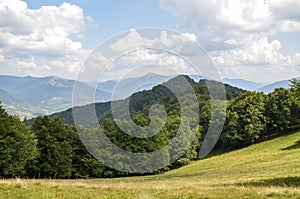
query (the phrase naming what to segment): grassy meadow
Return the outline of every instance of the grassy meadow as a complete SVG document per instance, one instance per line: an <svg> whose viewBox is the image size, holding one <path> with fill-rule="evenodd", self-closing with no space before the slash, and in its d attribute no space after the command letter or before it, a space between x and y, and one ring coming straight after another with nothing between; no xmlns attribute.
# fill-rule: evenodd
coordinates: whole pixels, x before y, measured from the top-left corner
<svg viewBox="0 0 300 199"><path fill-rule="evenodd" d="M176 199L201 198L294 198L300 199L300 132L296 132L238 150L196 161L189 165L176 170L170 171L160 175L151 176L105 179L75 180L59 180L47 179L43 180L21 179L6 179L0 180L0 198L90 198L172 198Z"/></svg>

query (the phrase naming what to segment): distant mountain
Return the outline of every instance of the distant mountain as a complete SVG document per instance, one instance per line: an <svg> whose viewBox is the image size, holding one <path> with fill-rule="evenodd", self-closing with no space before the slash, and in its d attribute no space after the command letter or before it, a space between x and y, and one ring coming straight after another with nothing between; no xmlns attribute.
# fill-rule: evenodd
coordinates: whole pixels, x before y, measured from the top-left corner
<svg viewBox="0 0 300 199"><path fill-rule="evenodd" d="M258 89L259 88L264 87L262 86L267 85L263 83L259 83L246 80L240 79L236 79L224 78L223 81L223 83L229 84L229 85L240 88L246 90L250 91L254 91Z"/></svg>
<svg viewBox="0 0 300 199"><path fill-rule="evenodd" d="M162 83L167 81L176 76L172 75L168 76L154 73L148 73L148 74L138 77L133 77L124 79L119 81L120 80L111 80L103 82L100 82L98 85L97 82L90 82L89 85L93 86L97 86L97 89L111 94L118 83L121 91L123 87L123 89L126 90L132 90L134 91L129 93L132 94L141 91L145 90L149 90L153 88L155 86ZM196 82L200 82L198 81L204 78L200 75L190 75L188 76ZM123 94L121 93L119 98L127 97L124 92Z"/></svg>
<svg viewBox="0 0 300 199"><path fill-rule="evenodd" d="M18 99L9 93L1 89L0 90L1 101L4 105L4 103L7 104L25 104L25 102L21 101L23 100Z"/></svg>
<svg viewBox="0 0 300 199"><path fill-rule="evenodd" d="M22 117L26 116L27 118L38 116L36 115L50 114L68 109L72 106L72 100L73 86L76 81L53 76L39 78L30 76L24 77L20 77L0 75L0 100L7 107L9 114L17 114ZM88 83L78 82L79 86L88 93L94 93L96 85L95 101L102 102L110 101L113 93L114 89L118 88L118 92L114 94L114 100L122 99L126 98L132 94L138 92L145 90L149 90L158 85L168 81L175 76L166 76L153 73L149 73L140 77L133 77L121 80L111 80L97 84L96 82L92 82L88 85ZM260 91L267 93L271 92L276 88L282 87L287 88L289 84L289 80L280 81L266 86L261 83L253 82L241 79L233 79L225 78L222 82L232 86L246 90L255 91L253 90ZM206 78L200 75L190 75L188 76L196 82L198 82ZM82 105L87 103L82 102Z"/></svg>
<svg viewBox="0 0 300 199"><path fill-rule="evenodd" d="M117 83L117 80L107 80L109 81L102 82L98 84L96 83L95 82L94 87L97 87L97 89L108 93L112 93L112 92L114 88Z"/></svg>
<svg viewBox="0 0 300 199"><path fill-rule="evenodd" d="M243 89L244 90L250 91L254 91L259 88L266 85L266 83L260 83L246 80L242 79L237 79L225 78L221 81L225 84L231 85L231 86ZM196 82L198 82L203 79L212 79L207 77L199 75L189 75L189 77L193 79Z"/></svg>
<svg viewBox="0 0 300 199"><path fill-rule="evenodd" d="M16 114L21 116L32 117L43 114L50 114L70 108L72 105L72 98L73 88L75 81L54 76L44 77L33 77L29 76L25 77L18 77L14 76L0 75L0 89L6 92L0 92L0 101L4 102L8 105L12 105L11 103L7 103L8 95L12 99L9 101L14 101L14 105L9 107L19 107L17 108L13 108L8 112L14 115ZM117 81L119 80L111 80L97 84L95 81L89 84L81 82L78 82L82 90L86 91L88 93L92 93L96 91L91 85L97 86L95 97L95 101L100 102L110 101L114 90L116 86L119 88L117 93L114 95L114 99L122 99L127 97L136 92L150 89L157 85L167 81L173 77L171 76L166 76L153 73L149 73L140 77L134 77ZM23 107L24 111L19 108Z"/></svg>
<svg viewBox="0 0 300 199"><path fill-rule="evenodd" d="M198 82L202 79L209 79L200 75L190 75L188 76L196 82Z"/></svg>
<svg viewBox="0 0 300 199"><path fill-rule="evenodd" d="M169 79L164 83L158 85L149 90L140 91L131 95L130 102L130 112L136 112L149 109L150 105L164 101L172 103L177 100L172 101L174 94L165 87L165 85L172 84L173 85L178 83L177 87L184 86L174 80L180 76ZM98 120L100 121L107 117L112 117L111 106L111 102L103 102L99 103L90 104L83 106L78 106L68 109L64 111L53 114L49 116L54 118L58 117L62 117L66 123L74 124L74 122L72 113L76 112L81 113L87 113L92 110L95 110ZM197 82L187 76L185 76L194 89L196 94L200 96L201 100L206 100L210 98L209 92L206 85L208 82L212 89L213 88L217 88L223 83L210 80L201 80ZM236 97L242 93L247 91L225 84L226 95L227 99L232 99ZM119 100L120 103L124 100ZM86 121L93 121L92 119ZM89 113L85 115L90 115ZM33 122L34 119L30 121ZM89 123L85 125L90 125Z"/></svg>
<svg viewBox="0 0 300 199"><path fill-rule="evenodd" d="M258 89L256 90L258 91L266 93L270 93L274 91L277 88L289 88L290 86L290 80L281 80L283 81L278 81L271 84L265 86ZM300 80L300 77L295 78L299 80Z"/></svg>
<svg viewBox="0 0 300 199"><path fill-rule="evenodd" d="M17 99L16 104L26 105L40 111L43 114L49 114L67 109L72 106L72 100L73 86L76 80L70 80L54 76L44 77L40 78L27 76L28 77L19 77L0 75L0 88L7 93L1 93L0 97L0 101L5 101L3 99L8 97L8 93L11 97L11 100ZM96 95L96 101L106 101L110 99L110 94L97 90ZM88 92L93 92L96 90L82 82L78 82L81 88L82 88ZM18 109L12 114L20 114Z"/></svg>
<svg viewBox="0 0 300 199"><path fill-rule="evenodd" d="M153 87L169 80L175 76L166 76L154 73L148 73L148 74L138 77L132 77L120 80L110 80L105 82L101 82L97 84L96 82L91 82L90 85L96 85L98 90L106 92L112 94L115 88L117 87L119 91L117 95L115 95L115 99L120 99L125 98L136 92L153 89ZM127 92L130 91L132 92Z"/></svg>
<svg viewBox="0 0 300 199"><path fill-rule="evenodd" d="M40 109L33 107L29 105L25 102L19 99L18 99L9 93L1 89L0 90L0 100L7 112L12 115L17 115L23 118L24 117L30 118L45 114L48 113Z"/></svg>

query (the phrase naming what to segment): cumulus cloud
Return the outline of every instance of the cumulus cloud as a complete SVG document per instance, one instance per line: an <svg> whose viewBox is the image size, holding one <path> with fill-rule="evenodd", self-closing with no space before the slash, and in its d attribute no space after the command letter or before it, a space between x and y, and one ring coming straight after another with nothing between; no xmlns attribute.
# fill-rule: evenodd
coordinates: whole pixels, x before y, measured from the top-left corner
<svg viewBox="0 0 300 199"><path fill-rule="evenodd" d="M237 36L241 34L258 33L273 33L277 31L290 31L299 30L300 12L300 2L297 0L254 0L250 1L244 0L237 1L233 0L216 0L212 1L196 0L189 0L188 2L183 0L161 0L161 4L162 8L173 12L177 19L179 26L185 28L192 28L197 27L202 31L208 31L213 37L216 33L220 38L220 33L222 33L221 37ZM283 23L289 23L294 24L294 27L290 29L285 29L281 30L277 28Z"/></svg>
<svg viewBox="0 0 300 199"><path fill-rule="evenodd" d="M300 1L296 0L254 0L250 1L244 0L216 0L212 1L196 0L189 0L188 2L183 0L161 0L161 7L174 13L180 28L187 30L199 31L197 35L200 42L204 44L215 63L219 66L221 71L224 76L235 74L239 77L246 77L254 80L263 81L266 75L264 73L269 70L268 74L273 74L272 79L281 79L293 70L297 71L296 66L292 65L297 62L297 55L293 54L287 55L281 52L281 40L270 40L271 36L281 32L295 32L300 31ZM256 71L255 77L254 74L246 75L245 71L252 71ZM249 70L250 67L254 67L253 69ZM276 68L274 72L272 67Z"/></svg>
<svg viewBox="0 0 300 199"><path fill-rule="evenodd" d="M1 70L5 73L10 73L15 70L21 75L45 75L54 74L59 75L59 73L65 74L74 75L74 71L78 71L79 66L83 59L87 55L88 50L83 49L83 44L79 41L72 40L72 35L78 34L84 30L86 26L86 21L92 21L90 17L84 16L83 11L79 6L68 3L63 3L58 6L43 6L37 9L29 9L26 2L18 0L0 0L0 46L3 59L1 59ZM30 65L30 71L28 68Z"/></svg>
<svg viewBox="0 0 300 199"><path fill-rule="evenodd" d="M147 62L147 63L164 65L169 67L172 66L175 71L180 71L180 73L187 73L191 72L186 61L184 61L183 57L190 59L194 56L198 56L203 53L200 47L195 34L185 33L176 34L164 30L160 30L156 35L151 37L153 34L150 29L140 30L138 31L132 28L128 34L122 37L115 42L111 46L112 53L117 53L126 54L126 55L121 58L122 65L128 65L137 64L142 65ZM130 50L135 49L135 51L130 53L127 56L126 51ZM192 73L196 73L194 70Z"/></svg>
<svg viewBox="0 0 300 199"><path fill-rule="evenodd" d="M281 42L278 40L271 40L266 36L248 39L243 40L243 44L238 47L231 49L227 49L216 51L212 51L208 53L212 58L217 66L220 66L220 71L224 77L229 77L236 78L236 77L249 79L249 80L265 82L270 82L283 79L287 79L295 77L299 72L298 65L300 61L299 57L300 53L290 54L292 55L287 55L281 52Z"/></svg>
<svg viewBox="0 0 300 199"><path fill-rule="evenodd" d="M161 48L162 49L167 49L177 54L186 55L192 55L194 48L198 48L198 44L197 39L195 34L186 33L178 34L168 34L165 30L161 30L159 35L150 39L147 35L152 35L151 30L143 32L143 35L135 30L136 29L131 29L128 34L120 38L114 43L111 45L111 49L116 52L125 52L130 49L148 47L152 47L157 49Z"/></svg>
<svg viewBox="0 0 300 199"><path fill-rule="evenodd" d="M170 31L155 29L132 29L127 33L121 34L101 46L92 53L86 62L85 67L80 76L82 78L91 78L96 79L101 75L106 79L115 79L132 70L132 68L149 66L150 68L155 65L160 66L163 68L168 68L172 71L177 73L192 74L196 74L198 73L189 62L202 67L210 64L208 58L203 50L199 45L196 37L194 34L186 33L175 33ZM212 72L211 68L206 68L210 70L208 74ZM160 71L151 71L156 73L160 73ZM145 71L139 70L143 73ZM206 71L200 71L204 73Z"/></svg>
<svg viewBox="0 0 300 199"><path fill-rule="evenodd" d="M227 50L220 51L210 53L214 56L216 54L220 54L213 59L219 64L223 64L228 66L232 65L236 65L239 63L246 65L255 66L271 64L291 64L290 56L285 56L280 53L281 45L280 41L276 40L269 42L267 37L263 37L258 39L251 42L249 40L242 48Z"/></svg>

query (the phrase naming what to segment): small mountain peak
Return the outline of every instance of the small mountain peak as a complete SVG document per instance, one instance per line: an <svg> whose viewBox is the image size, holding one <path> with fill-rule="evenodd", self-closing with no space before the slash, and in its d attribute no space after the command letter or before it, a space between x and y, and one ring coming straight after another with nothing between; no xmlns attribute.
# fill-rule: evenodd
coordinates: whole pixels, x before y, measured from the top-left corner
<svg viewBox="0 0 300 199"><path fill-rule="evenodd" d="M60 79L64 79L57 76L48 76L49 79L57 80Z"/></svg>
<svg viewBox="0 0 300 199"><path fill-rule="evenodd" d="M48 84L52 85L50 86L59 87L67 87L67 85L65 85L58 80L64 80L62 78L55 76L49 76Z"/></svg>
<svg viewBox="0 0 300 199"><path fill-rule="evenodd" d="M152 77L158 75L158 74L151 72L146 74L143 76L147 76Z"/></svg>

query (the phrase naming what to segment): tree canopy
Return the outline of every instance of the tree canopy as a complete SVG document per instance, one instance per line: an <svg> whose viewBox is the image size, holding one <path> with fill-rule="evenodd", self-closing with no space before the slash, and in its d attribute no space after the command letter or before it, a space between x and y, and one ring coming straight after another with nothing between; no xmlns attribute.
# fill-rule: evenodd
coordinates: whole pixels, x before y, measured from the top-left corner
<svg viewBox="0 0 300 199"><path fill-rule="evenodd" d="M4 110L2 105L0 103L0 176L5 177L23 176L26 175L25 169L29 162L37 157L37 140L34 134L30 130L29 126L24 122L15 116L11 116Z"/></svg>

